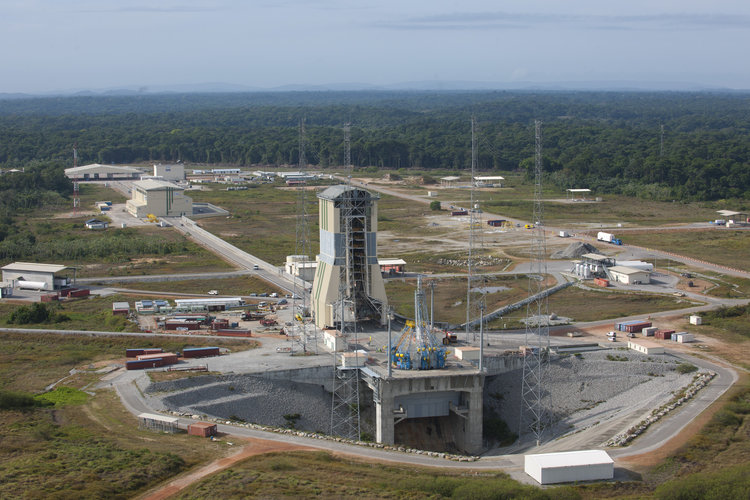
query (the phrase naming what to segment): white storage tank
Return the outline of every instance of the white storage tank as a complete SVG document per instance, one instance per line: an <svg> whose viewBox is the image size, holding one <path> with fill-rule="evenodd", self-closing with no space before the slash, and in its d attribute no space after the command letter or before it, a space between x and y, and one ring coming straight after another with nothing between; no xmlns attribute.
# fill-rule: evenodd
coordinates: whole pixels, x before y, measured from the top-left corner
<svg viewBox="0 0 750 500"><path fill-rule="evenodd" d="M549 484L612 479L614 475L614 462L604 450L584 450L567 452L541 454L525 455L524 460L524 469L527 474L541 484Z"/></svg>

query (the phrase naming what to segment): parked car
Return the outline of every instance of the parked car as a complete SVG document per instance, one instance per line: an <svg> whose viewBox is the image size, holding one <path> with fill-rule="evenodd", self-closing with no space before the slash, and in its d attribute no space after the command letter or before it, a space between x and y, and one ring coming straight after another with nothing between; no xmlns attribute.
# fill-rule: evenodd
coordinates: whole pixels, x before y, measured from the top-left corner
<svg viewBox="0 0 750 500"><path fill-rule="evenodd" d="M207 293L210 295L218 295L218 290L209 290Z"/></svg>
<svg viewBox="0 0 750 500"><path fill-rule="evenodd" d="M270 294L264 292L257 295L260 297L268 297L269 295Z"/></svg>
<svg viewBox="0 0 750 500"><path fill-rule="evenodd" d="M276 303L279 305L283 305L288 303L288 301L284 298L283 298Z"/></svg>
<svg viewBox="0 0 750 500"><path fill-rule="evenodd" d="M250 293L249 296L252 297L257 297L257 293Z"/></svg>
<svg viewBox="0 0 750 500"><path fill-rule="evenodd" d="M278 293L274 293L276 292L272 293L271 292L270 297L274 298L278 298Z"/></svg>
<svg viewBox="0 0 750 500"><path fill-rule="evenodd" d="M254 265L253 266L253 270L257 270L261 269L258 267L260 266L256 264Z"/></svg>

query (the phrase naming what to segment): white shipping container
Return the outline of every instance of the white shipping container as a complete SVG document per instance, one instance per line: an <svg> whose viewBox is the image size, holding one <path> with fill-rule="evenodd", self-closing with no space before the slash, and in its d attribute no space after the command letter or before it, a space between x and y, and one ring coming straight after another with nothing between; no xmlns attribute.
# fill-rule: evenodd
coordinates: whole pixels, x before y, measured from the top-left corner
<svg viewBox="0 0 750 500"><path fill-rule="evenodd" d="M701 325L702 323L702 317L698 315L691 315L689 318L689 323L692 325Z"/></svg>
<svg viewBox="0 0 750 500"><path fill-rule="evenodd" d="M566 238L570 236L570 234L566 231L559 231L559 237Z"/></svg>

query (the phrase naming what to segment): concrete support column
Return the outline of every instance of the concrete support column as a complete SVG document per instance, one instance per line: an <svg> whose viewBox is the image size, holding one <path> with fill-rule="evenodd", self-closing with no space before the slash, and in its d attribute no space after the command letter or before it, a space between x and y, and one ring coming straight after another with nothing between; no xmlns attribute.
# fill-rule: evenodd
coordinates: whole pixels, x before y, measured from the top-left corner
<svg viewBox="0 0 750 500"><path fill-rule="evenodd" d="M394 414L393 416L394 404L394 398L387 383L381 383L380 386L381 391L380 400L375 406L376 414L376 442L383 444L394 444L395 435Z"/></svg>

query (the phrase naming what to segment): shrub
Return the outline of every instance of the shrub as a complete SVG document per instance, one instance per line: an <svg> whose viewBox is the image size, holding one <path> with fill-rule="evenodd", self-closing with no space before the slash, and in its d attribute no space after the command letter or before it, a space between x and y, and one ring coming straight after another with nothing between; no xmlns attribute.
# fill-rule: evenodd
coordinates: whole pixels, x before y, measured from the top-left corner
<svg viewBox="0 0 750 500"><path fill-rule="evenodd" d="M33 395L21 392L17 392L4 390L0 390L0 410L9 410L28 409L44 405L41 401L35 399Z"/></svg>
<svg viewBox="0 0 750 500"><path fill-rule="evenodd" d="M437 200L434 200L430 202L430 209L434 211L438 211L441 210L441 202Z"/></svg>
<svg viewBox="0 0 750 500"><path fill-rule="evenodd" d="M698 368L694 365L687 363L683 362L683 363L678 364L676 368L676 371L681 374L685 374L693 372L698 370Z"/></svg>

